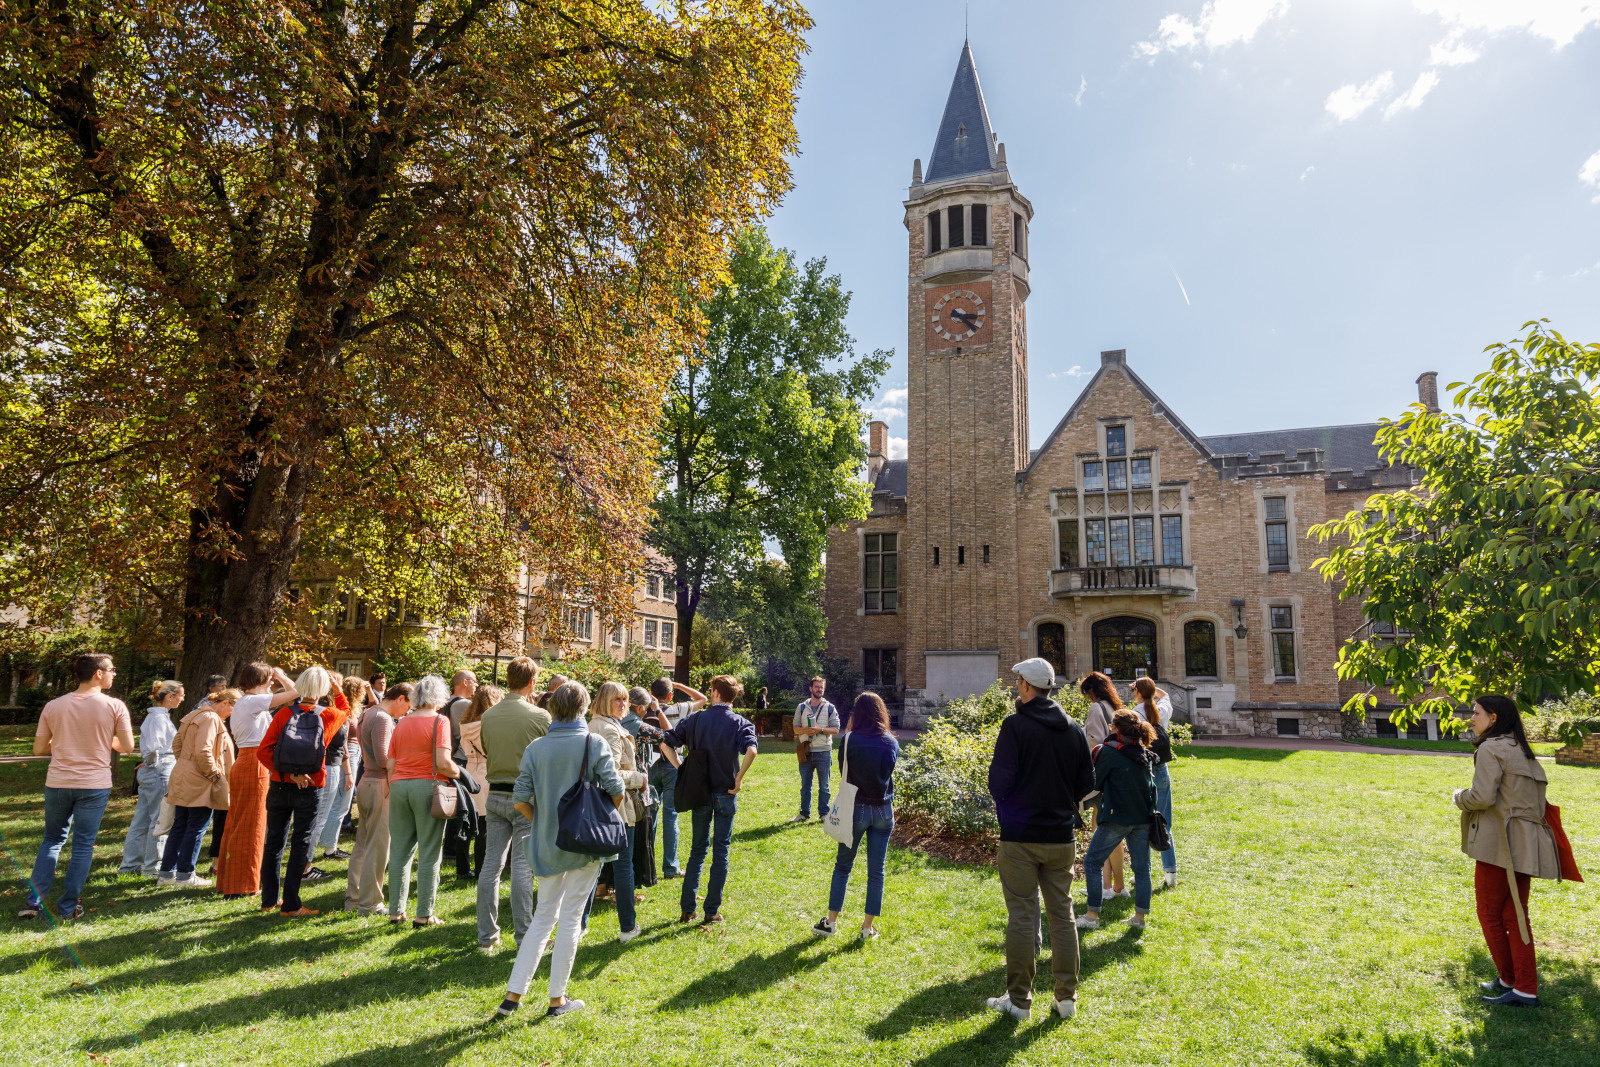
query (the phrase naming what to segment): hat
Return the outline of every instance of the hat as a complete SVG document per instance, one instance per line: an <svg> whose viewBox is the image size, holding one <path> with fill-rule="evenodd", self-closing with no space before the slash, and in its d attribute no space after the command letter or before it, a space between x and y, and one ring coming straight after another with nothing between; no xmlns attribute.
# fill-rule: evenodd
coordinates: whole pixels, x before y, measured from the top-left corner
<svg viewBox="0 0 1600 1067"><path fill-rule="evenodd" d="M1055 685L1055 673L1050 661L1035 656L1013 665L1012 671L1036 689L1047 690Z"/></svg>
<svg viewBox="0 0 1600 1067"><path fill-rule="evenodd" d="M651 702L651 697L648 691L642 687L634 686L629 690L628 699L630 705L639 706L648 706Z"/></svg>

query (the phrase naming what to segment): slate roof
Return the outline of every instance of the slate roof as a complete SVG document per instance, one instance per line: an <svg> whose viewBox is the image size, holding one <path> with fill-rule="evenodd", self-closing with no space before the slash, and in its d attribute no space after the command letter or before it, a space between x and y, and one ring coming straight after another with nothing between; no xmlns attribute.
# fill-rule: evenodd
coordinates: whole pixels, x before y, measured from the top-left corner
<svg viewBox="0 0 1600 1067"><path fill-rule="evenodd" d="M881 468L874 483L873 493L888 493L898 498L904 498L907 493L907 460L888 460Z"/></svg>
<svg viewBox="0 0 1600 1067"><path fill-rule="evenodd" d="M1323 449L1325 469L1331 470L1344 468L1357 472L1385 466L1373 441L1380 424L1371 423L1302 428L1211 436L1201 438L1216 456L1248 454L1252 462L1257 461L1262 451L1282 451L1291 462L1297 449Z"/></svg>
<svg viewBox="0 0 1600 1067"><path fill-rule="evenodd" d="M936 140L924 178L925 184L997 170L998 162L994 135L979 82L970 46L964 42Z"/></svg>

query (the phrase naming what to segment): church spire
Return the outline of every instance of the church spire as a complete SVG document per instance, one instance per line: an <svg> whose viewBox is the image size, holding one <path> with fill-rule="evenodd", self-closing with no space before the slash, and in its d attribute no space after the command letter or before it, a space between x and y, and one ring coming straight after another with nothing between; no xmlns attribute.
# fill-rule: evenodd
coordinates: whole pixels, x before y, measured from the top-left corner
<svg viewBox="0 0 1600 1067"><path fill-rule="evenodd" d="M970 45L964 43L924 181L931 183L971 174L985 173L999 169L994 135L979 82Z"/></svg>

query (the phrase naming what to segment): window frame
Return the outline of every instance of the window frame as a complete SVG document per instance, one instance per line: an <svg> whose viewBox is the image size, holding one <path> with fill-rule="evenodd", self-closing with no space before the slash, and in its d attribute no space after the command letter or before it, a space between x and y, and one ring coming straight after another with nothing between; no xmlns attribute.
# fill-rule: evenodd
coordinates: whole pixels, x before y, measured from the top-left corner
<svg viewBox="0 0 1600 1067"><path fill-rule="evenodd" d="M1181 514L1161 514L1161 557L1163 566L1185 566L1183 518ZM1176 562L1169 550L1169 523L1176 525Z"/></svg>
<svg viewBox="0 0 1600 1067"><path fill-rule="evenodd" d="M928 255L935 254L943 250L942 213L938 208L928 214Z"/></svg>
<svg viewBox="0 0 1600 1067"><path fill-rule="evenodd" d="M1132 537L1130 517L1112 517L1107 520L1107 538L1108 554L1111 561L1108 566L1117 567L1125 567L1132 566ZM1119 528L1122 533L1121 544L1123 553L1119 562L1117 533Z"/></svg>
<svg viewBox="0 0 1600 1067"><path fill-rule="evenodd" d="M969 247L986 247L990 246L989 233L988 206L980 202L969 205Z"/></svg>
<svg viewBox="0 0 1600 1067"><path fill-rule="evenodd" d="M1286 494L1262 497L1263 530L1262 534L1264 556L1267 572L1289 572L1292 568L1293 555L1290 542L1290 496ZM1281 505L1281 513L1277 516L1272 515L1274 503Z"/></svg>
<svg viewBox="0 0 1600 1067"><path fill-rule="evenodd" d="M1129 458L1129 483L1131 488L1135 490L1149 490L1153 488L1153 463L1150 456L1137 456Z"/></svg>
<svg viewBox="0 0 1600 1067"><path fill-rule="evenodd" d="M1273 677L1276 682L1298 681L1297 607L1289 603L1269 603L1266 608L1270 663L1273 671ZM1283 672L1285 649L1289 658L1291 671L1287 673ZM1279 612L1287 612L1286 623L1280 622Z"/></svg>
<svg viewBox="0 0 1600 1067"><path fill-rule="evenodd" d="M1105 446L1104 455L1108 458L1124 458L1128 456L1127 441L1127 426L1125 422L1105 426ZM1113 434L1115 434L1116 444L1113 448Z"/></svg>
<svg viewBox="0 0 1600 1067"><path fill-rule="evenodd" d="M1109 545L1105 518L1086 518L1084 522L1084 558L1086 567L1105 567L1109 556ZM1097 545L1099 550L1097 560L1095 551ZM1093 535L1096 530L1099 534L1098 539Z"/></svg>
<svg viewBox="0 0 1600 1067"><path fill-rule="evenodd" d="M899 554L898 531L868 531L862 530L860 580L862 593L861 608L865 614L897 614L899 606ZM884 539L892 540L894 548L884 549ZM876 566L876 585L870 576ZM888 585L885 579L886 569L890 574ZM885 561L891 561L889 567L885 567Z"/></svg>
<svg viewBox="0 0 1600 1067"><path fill-rule="evenodd" d="M965 247L966 227L964 204L955 204L946 207L946 248L952 249Z"/></svg>
<svg viewBox="0 0 1600 1067"><path fill-rule="evenodd" d="M1079 518L1061 518L1056 520L1057 531L1057 557L1059 569L1076 569L1080 567L1082 555L1079 538Z"/></svg>
<svg viewBox="0 0 1600 1067"><path fill-rule="evenodd" d="M1085 493L1105 491L1105 461L1101 459L1083 460L1082 469L1083 488Z"/></svg>
<svg viewBox="0 0 1600 1067"><path fill-rule="evenodd" d="M675 655L675 621L660 620L659 630L660 650L670 653Z"/></svg>
<svg viewBox="0 0 1600 1067"><path fill-rule="evenodd" d="M876 689L896 689L899 685L898 658L900 649L896 647L871 647L862 649L863 688ZM890 667L890 681L884 682L883 666L886 660Z"/></svg>
<svg viewBox="0 0 1600 1067"><path fill-rule="evenodd" d="M1132 566L1157 566L1157 547L1155 525L1156 515L1131 515L1132 531ZM1140 528L1142 524L1148 528L1147 545L1149 549L1149 559L1142 559L1140 553Z"/></svg>
<svg viewBox="0 0 1600 1067"><path fill-rule="evenodd" d="M1217 626L1214 620L1207 618L1194 618L1183 621L1181 632L1183 648L1184 678L1219 678L1220 648L1218 641ZM1191 627L1197 631L1201 626L1210 630L1210 661L1211 671L1196 671L1191 660Z"/></svg>

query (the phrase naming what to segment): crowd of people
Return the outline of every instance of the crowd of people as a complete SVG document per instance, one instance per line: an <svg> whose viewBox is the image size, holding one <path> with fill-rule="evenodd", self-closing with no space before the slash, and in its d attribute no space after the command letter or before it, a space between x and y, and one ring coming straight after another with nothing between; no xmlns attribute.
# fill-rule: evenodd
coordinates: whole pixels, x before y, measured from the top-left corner
<svg viewBox="0 0 1600 1067"><path fill-rule="evenodd" d="M294 677L264 663L247 664L232 686L222 677L175 723L187 693L178 681L156 682L140 729L137 801L119 871L174 887L205 888L296 920L319 914L301 899L303 885L330 877L314 860L348 860L343 910L422 928L444 924L435 910L443 860L454 858L458 880L476 881L476 946L492 954L502 945L502 881L509 881L510 925L517 949L498 1017L517 1012L546 949L552 954L545 1013L557 1017L584 1007L566 989L597 898L614 900L620 943L639 937L639 891L657 883L655 837L661 836L661 878L681 880L679 923L721 924L739 795L759 748L755 726L735 709L743 687L729 675L712 678L705 694L661 677L648 690L608 680L594 692L521 656L507 666L505 688L481 684L470 670L390 685L381 674L364 681L312 665ZM1133 896L1129 925L1144 930L1152 905L1151 848L1160 852L1166 888L1178 884L1171 785L1170 698L1150 679L1137 679L1127 708L1109 677L1091 672L1078 685L1090 707L1082 727L1050 696L1060 682L1046 659L1015 664L1016 706L1001 724L988 775L1000 832L996 866L1008 916L1005 938L1007 990L987 1005L1016 1019L1029 1017L1045 922L1049 922L1055 1014L1073 1017L1080 971L1079 931L1097 929L1106 896ZM1537 978L1526 912L1529 878L1561 875L1556 839L1543 819L1545 775L1530 753L1514 701L1485 695L1474 706L1472 728L1479 743L1473 786L1457 792L1464 851L1476 860L1479 916L1498 971L1484 998L1510 1005L1537 1004ZM794 711L801 824L810 820L815 781L818 819L838 842L825 915L811 928L818 937L835 935L863 843L867 878L860 939L878 937L900 748L881 697L864 691L842 715L816 677ZM110 657L90 653L76 662L77 689L43 708L33 751L48 756L42 841L20 917L38 918L69 835L73 850L56 911L76 920L118 755L135 751L128 708L108 693L117 673ZM1071 890L1079 830L1091 832L1082 860L1087 901L1076 915ZM678 814L691 816L687 862L679 867ZM197 873L207 826L213 829L211 878ZM353 807L354 845L348 854L338 847ZM1124 851L1133 870L1133 893L1125 888ZM830 790L836 746L841 788Z"/></svg>

